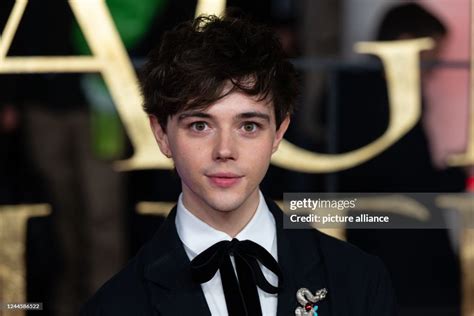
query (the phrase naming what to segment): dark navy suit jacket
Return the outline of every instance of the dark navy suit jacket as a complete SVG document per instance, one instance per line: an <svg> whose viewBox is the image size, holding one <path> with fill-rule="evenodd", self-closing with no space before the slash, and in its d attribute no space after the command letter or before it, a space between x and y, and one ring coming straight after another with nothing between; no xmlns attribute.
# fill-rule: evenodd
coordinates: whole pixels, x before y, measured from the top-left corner
<svg viewBox="0 0 474 316"><path fill-rule="evenodd" d="M296 291L304 286L313 292L327 287L328 293L325 299L318 303L318 316L396 316L396 305L389 275L380 260L345 242L336 239L313 229L283 229L283 212L273 201L266 199L267 203L276 220L278 260L283 272L282 290L278 295L277 316L292 316L297 306ZM124 269L106 283L102 287L82 308L81 316L157 315L164 316L197 315L211 315L204 295L200 285L192 282L190 272L190 262L177 233L175 225L176 206L154 236L127 265Z"/></svg>

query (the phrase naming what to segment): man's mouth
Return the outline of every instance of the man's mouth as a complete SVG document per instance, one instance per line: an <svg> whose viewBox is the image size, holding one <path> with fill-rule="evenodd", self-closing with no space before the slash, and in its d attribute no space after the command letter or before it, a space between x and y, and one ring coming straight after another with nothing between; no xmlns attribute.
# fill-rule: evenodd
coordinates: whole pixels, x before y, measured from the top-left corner
<svg viewBox="0 0 474 316"><path fill-rule="evenodd" d="M207 175L208 178L212 184L218 187L225 188L227 188L235 185L239 182L240 182L243 176L238 174L230 173L224 172L226 173L215 173Z"/></svg>

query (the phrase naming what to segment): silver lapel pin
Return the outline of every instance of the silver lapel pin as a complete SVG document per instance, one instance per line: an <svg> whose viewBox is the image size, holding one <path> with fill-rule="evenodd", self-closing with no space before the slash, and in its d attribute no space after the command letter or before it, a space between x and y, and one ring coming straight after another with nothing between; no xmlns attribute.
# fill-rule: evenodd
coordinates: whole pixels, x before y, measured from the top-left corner
<svg viewBox="0 0 474 316"><path fill-rule="evenodd" d="M317 291L314 296L307 288L302 288L297 291L296 296L298 302L301 306L297 307L295 310L295 316L318 316L317 309L318 311L318 305L315 304L320 301L326 297L327 292L328 292L326 288L321 289Z"/></svg>

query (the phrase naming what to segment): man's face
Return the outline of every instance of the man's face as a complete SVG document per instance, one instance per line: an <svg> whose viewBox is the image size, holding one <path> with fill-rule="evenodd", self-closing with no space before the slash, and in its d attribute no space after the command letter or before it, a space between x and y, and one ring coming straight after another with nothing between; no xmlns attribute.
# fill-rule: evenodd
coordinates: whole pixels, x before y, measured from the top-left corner
<svg viewBox="0 0 474 316"><path fill-rule="evenodd" d="M289 118L285 119L277 131L273 106L265 101L258 101L254 98L239 92L233 92L204 110L189 110L176 114L168 119L166 132L163 131L155 117L151 117L151 125L162 152L168 157L172 157L177 171L181 178L184 203L191 210L228 212L251 206L256 206L258 202L258 193L259 185L267 171L271 156L276 150L289 124Z"/></svg>

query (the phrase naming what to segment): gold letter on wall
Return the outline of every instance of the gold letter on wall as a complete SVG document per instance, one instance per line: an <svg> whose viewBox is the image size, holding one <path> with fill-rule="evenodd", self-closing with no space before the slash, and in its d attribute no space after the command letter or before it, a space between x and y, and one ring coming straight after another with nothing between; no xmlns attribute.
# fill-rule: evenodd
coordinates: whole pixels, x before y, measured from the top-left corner
<svg viewBox="0 0 474 316"><path fill-rule="evenodd" d="M109 89L134 148L134 154L130 159L117 162L117 167L122 170L141 169L166 169L172 167L171 161L160 153L150 130L147 118L141 108L142 100L139 87L138 80L125 48L115 27L111 16L103 0L70 0L69 3L88 44L92 51L93 56L33 57L7 57L6 55L25 9L27 4L27 0L16 0L15 4L0 41L0 74L4 73L77 72L97 72L101 73Z"/></svg>
<svg viewBox="0 0 474 316"><path fill-rule="evenodd" d="M388 128L383 135L368 145L350 152L339 154L318 154L295 146L283 139L278 152L273 156L273 164L283 168L303 172L332 172L350 168L366 161L382 152L398 140L412 128L420 118L421 111L419 54L421 50L430 49L433 44L431 39L421 39L386 42L373 42L357 43L356 48L359 53L367 53L377 55L382 61L384 65L389 94L390 118Z"/></svg>
<svg viewBox="0 0 474 316"><path fill-rule="evenodd" d="M50 212L49 206L45 204L40 204L36 205L17 205L11 206L5 205L0 207L0 243L1 247L0 254L0 302L9 303L22 303L26 302L26 296L25 279L26 273L24 260L25 256L27 220L31 217L36 216L47 216ZM4 311L4 315L19 315L24 313L12 310L11 313Z"/></svg>

